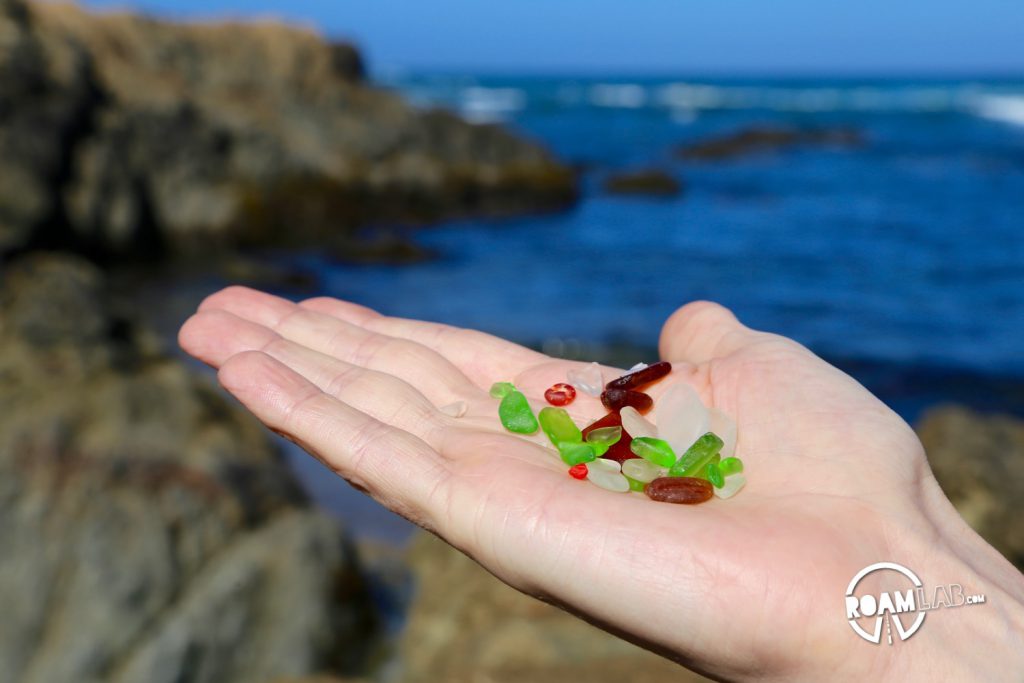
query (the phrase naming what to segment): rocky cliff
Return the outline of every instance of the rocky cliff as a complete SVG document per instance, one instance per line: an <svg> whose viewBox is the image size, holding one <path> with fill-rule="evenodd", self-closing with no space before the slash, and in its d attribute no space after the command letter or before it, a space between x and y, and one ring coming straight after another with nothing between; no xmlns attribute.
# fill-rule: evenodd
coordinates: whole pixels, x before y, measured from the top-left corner
<svg viewBox="0 0 1024 683"><path fill-rule="evenodd" d="M100 272L83 262L65 257L33 256L6 269L0 287L0 591L0 680L23 683L110 682L256 682L322 671L347 672L362 668L373 641L376 622L355 552L339 525L311 508L261 426L183 364L160 353L150 338L112 311Z"/></svg>
<svg viewBox="0 0 1024 683"><path fill-rule="evenodd" d="M207 251L214 245L332 243L355 249L352 227L368 223L410 223L469 213L497 214L562 206L575 196L575 178L542 149L495 126L470 125L447 112L416 110L391 93L367 85L358 53L350 46L330 43L313 32L272 23L180 24L127 14L89 14L73 6L0 0L0 254L35 247L67 247L103 257L159 256L170 251Z"/></svg>

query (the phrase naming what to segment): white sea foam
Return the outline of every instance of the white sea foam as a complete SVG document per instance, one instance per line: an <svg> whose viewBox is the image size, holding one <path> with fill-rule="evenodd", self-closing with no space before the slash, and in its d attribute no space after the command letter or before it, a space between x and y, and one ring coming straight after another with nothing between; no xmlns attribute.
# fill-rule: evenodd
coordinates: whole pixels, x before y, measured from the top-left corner
<svg viewBox="0 0 1024 683"><path fill-rule="evenodd" d="M974 98L973 109L979 116L990 119L1024 127L1024 95L980 95Z"/></svg>
<svg viewBox="0 0 1024 683"><path fill-rule="evenodd" d="M956 107L960 93L952 89L937 87L910 87L892 88L865 86L852 88L815 86L808 87L717 85L677 82L658 87L652 99L656 105L671 110L674 115L680 112L697 112L701 110L760 109L789 112L876 111L928 112L949 110Z"/></svg>
<svg viewBox="0 0 1024 683"><path fill-rule="evenodd" d="M589 100L594 106L617 108L639 108L645 106L648 98L646 89L638 84L607 84L603 83L592 86L589 90Z"/></svg>
<svg viewBox="0 0 1024 683"><path fill-rule="evenodd" d="M527 103L527 97L525 92L516 88L487 88L478 86L466 87L460 92L459 101L459 110L468 119L475 122L492 122L504 120L510 115L523 109Z"/></svg>

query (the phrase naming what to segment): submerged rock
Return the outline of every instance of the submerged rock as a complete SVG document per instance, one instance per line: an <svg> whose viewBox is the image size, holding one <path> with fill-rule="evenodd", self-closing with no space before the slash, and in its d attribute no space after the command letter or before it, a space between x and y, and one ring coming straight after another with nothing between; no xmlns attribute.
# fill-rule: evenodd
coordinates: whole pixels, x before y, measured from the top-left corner
<svg viewBox="0 0 1024 683"><path fill-rule="evenodd" d="M843 127L829 128L803 128L764 126L754 126L713 138L680 147L675 153L678 158L689 160L712 161L727 159L747 155L774 151L796 146L823 146L850 147L861 146L864 142L863 135L857 130Z"/></svg>
<svg viewBox="0 0 1024 683"><path fill-rule="evenodd" d="M604 191L614 194L631 195L647 195L671 197L680 195L682 191L682 185L671 173L658 169L616 173L609 176L603 182Z"/></svg>
<svg viewBox="0 0 1024 683"><path fill-rule="evenodd" d="M361 669L376 632L376 620L355 551L342 528L312 507L258 423L228 402L211 384L159 350L151 338L111 310L101 273L86 263L69 257L38 255L6 267L0 290L0 553L0 666L4 681L60 683L64 681L254 682L324 671L346 672Z"/></svg>
<svg viewBox="0 0 1024 683"><path fill-rule="evenodd" d="M352 227L370 222L415 223L464 214L499 214L559 207L575 198L575 176L538 146L494 126L472 125L447 112L415 109L394 94L365 84L361 58L353 46L332 44L311 31L272 23L183 24L126 14L89 14L74 6L4 0L0 10L0 173L0 254L36 246L65 247L110 258L153 257L176 251L205 252L218 245L320 243L339 236L349 249L357 249Z"/></svg>

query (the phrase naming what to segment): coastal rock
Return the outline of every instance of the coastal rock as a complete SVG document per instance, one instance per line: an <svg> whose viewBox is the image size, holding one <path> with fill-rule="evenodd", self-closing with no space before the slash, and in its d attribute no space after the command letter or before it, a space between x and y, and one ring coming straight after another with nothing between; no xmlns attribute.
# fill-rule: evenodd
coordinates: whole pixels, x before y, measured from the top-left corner
<svg viewBox="0 0 1024 683"><path fill-rule="evenodd" d="M748 155L775 151L797 146L855 147L863 144L863 135L857 130L843 127L829 128L802 128L767 126L755 126L680 147L676 151L676 156L681 159L699 161L718 161Z"/></svg>
<svg viewBox="0 0 1024 683"><path fill-rule="evenodd" d="M917 431L925 447L933 471L944 491L970 526L1024 572L1024 530L1021 523L1024 518L1024 421L1006 415L984 415L959 406L945 406L929 410L918 423Z"/></svg>
<svg viewBox="0 0 1024 683"><path fill-rule="evenodd" d="M293 244L339 240L352 250L354 227L370 223L418 223L461 214L500 214L563 206L575 197L575 177L539 147L495 126L472 125L446 112L415 109L393 93L366 84L360 54L350 45L330 43L311 31L270 22L185 24L126 14L90 14L74 6L6 0L0 8L0 182L0 254L37 246L65 247L107 258L153 257L176 251L196 252L242 244Z"/></svg>
<svg viewBox="0 0 1024 683"><path fill-rule="evenodd" d="M346 673L361 668L376 631L376 619L353 546L337 524L312 508L260 425L179 361L161 354L153 340L111 309L102 275L93 267L72 257L35 255L6 266L0 292L0 476L0 669L3 680L21 683L76 681L255 682L327 671Z"/></svg>
<svg viewBox="0 0 1024 683"><path fill-rule="evenodd" d="M644 170L616 173L610 175L603 181L603 188L607 193L625 195L646 195L666 197L679 196L682 192L682 184L672 174L660 169L649 169Z"/></svg>
<svg viewBox="0 0 1024 683"><path fill-rule="evenodd" d="M415 595L399 649L405 681L444 681L448 683L475 683L482 680L497 683L564 683L565 679L600 683L658 683L662 681L702 681L706 679L656 655L602 631L573 616L508 587L469 558L425 532L415 539L408 558L416 577Z"/></svg>

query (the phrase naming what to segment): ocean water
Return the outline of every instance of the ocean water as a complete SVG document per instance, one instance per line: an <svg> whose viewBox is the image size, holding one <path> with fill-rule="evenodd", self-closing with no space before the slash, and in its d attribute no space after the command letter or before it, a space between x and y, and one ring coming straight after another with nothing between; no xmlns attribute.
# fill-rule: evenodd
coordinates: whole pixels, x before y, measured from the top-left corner
<svg viewBox="0 0 1024 683"><path fill-rule="evenodd" d="M411 235L438 255L432 262L398 266L360 266L334 262L313 251L284 257L319 275L322 293L358 301L387 313L480 328L523 343L557 348L566 341L593 347L616 343L654 349L662 322L678 305L700 297L729 305L746 324L793 337L842 366L910 420L932 404L957 400L988 411L1024 412L1024 81L761 80L521 78L436 75L397 75L386 82L422 106L445 106L481 123L501 123L542 142L560 158L582 169L583 194L578 206L561 213L503 220L450 222ZM861 131L866 144L856 147L801 147L708 163L680 161L671 154L675 147L763 124L805 127L845 126ZM395 540L410 533L409 525L343 485L311 459L292 450L295 468L318 500L350 522L360 535ZM651 167L664 168L684 182L684 195L669 199L609 196L599 186L609 172Z"/></svg>
<svg viewBox="0 0 1024 683"><path fill-rule="evenodd" d="M413 266L348 266L307 254L299 259L320 274L327 293L359 301L390 313L477 327L529 344L561 339L655 345L660 324L679 304L701 297L729 305L747 324L791 336L827 357L1024 375L1024 81L741 80L528 78L433 75L394 76L385 82L423 106L445 106L479 122L500 122L545 144L560 158L583 169L583 198L577 207L561 214L496 221L460 221L416 233L415 239L438 254L437 260ZM761 124L806 127L845 126L861 132L866 144L852 148L808 146L710 163L683 162L672 157L677 146ZM683 196L672 199L609 196L600 191L600 179L609 172L654 166L669 170L686 185Z"/></svg>

